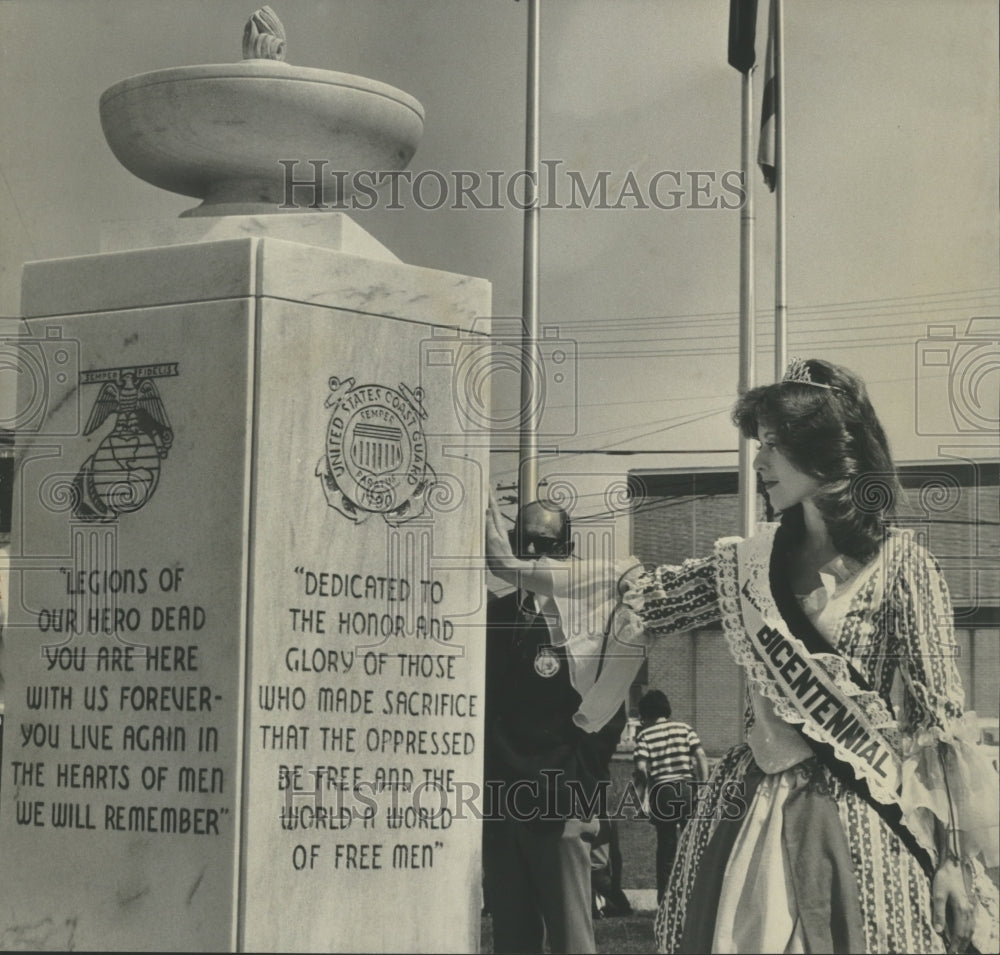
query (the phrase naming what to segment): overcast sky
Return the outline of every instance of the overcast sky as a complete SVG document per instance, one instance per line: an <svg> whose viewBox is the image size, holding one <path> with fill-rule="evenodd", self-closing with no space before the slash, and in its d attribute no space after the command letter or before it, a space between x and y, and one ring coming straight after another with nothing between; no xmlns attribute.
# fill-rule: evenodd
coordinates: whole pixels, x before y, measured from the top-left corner
<svg viewBox="0 0 1000 955"><path fill-rule="evenodd" d="M659 172L660 200L676 209L636 208L645 197L624 197L621 208L545 209L541 218L541 319L577 359L574 373L548 396L553 445L562 449L708 450L706 456L654 453L630 458L564 457L559 466L614 471L636 467L734 464L735 435L726 415L737 383L738 212L723 177L739 168L739 74L726 64L727 1L723 0L542 0L542 154L556 172L555 202L568 202L573 173L588 185L605 170L611 205L630 177L644 190ZM948 386L969 317L1000 315L998 19L994 0L788 0L785 20L788 166L788 286L790 354L822 356L853 368L866 378L900 460L934 459L948 438L920 436L916 398L948 407ZM25 261L96 252L102 220L172 218L195 203L142 183L118 164L103 139L97 110L101 91L123 78L158 68L239 60L242 26L254 4L226 0L5 0L0 38L0 313L17 315L19 270ZM288 33L288 62L368 76L402 88L423 102L427 128L410 170L512 175L523 166L526 3L500 0L280 0L273 4ZM521 211L505 200L503 209L428 210L404 196L405 209L358 212L354 218L408 263L485 277L493 283L494 315L518 315L521 297ZM773 201L755 170L760 381L772 380L769 328L773 306ZM924 367L921 346L931 323L955 325L959 339L951 366ZM968 401L997 402L1000 364L995 343L966 362L980 388ZM757 58L763 63L767 4L761 0ZM984 442L984 434L955 429L955 443ZM509 376L496 372L498 400L509 400ZM496 457L497 480L510 461Z"/></svg>

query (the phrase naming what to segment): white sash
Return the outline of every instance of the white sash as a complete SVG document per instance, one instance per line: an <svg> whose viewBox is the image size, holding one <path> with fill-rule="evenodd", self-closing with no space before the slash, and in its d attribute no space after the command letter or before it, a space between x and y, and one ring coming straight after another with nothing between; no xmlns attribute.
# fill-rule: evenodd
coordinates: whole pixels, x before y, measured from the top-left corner
<svg viewBox="0 0 1000 955"><path fill-rule="evenodd" d="M829 746L838 760L850 766L859 779L864 779L873 797L885 804L898 804L902 778L899 729L884 701L873 691L862 689L852 679L846 659L836 653L812 653L789 628L775 604L769 581L770 557L777 525L763 525L751 539L724 539L717 543L719 593L725 634L735 659L743 666L752 685L775 704L775 712L786 722L799 726L808 737Z"/></svg>

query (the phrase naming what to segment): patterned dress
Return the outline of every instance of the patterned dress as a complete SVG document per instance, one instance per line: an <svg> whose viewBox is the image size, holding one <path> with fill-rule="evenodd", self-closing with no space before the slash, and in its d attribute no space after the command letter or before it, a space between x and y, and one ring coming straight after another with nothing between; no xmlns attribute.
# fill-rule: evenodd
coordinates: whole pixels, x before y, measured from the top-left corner
<svg viewBox="0 0 1000 955"><path fill-rule="evenodd" d="M735 558L736 539L720 540L712 557L655 569L632 583L624 593L622 605L649 639L721 622L732 653L748 674L747 742L729 751L717 766L684 833L656 926L659 951L791 951L945 952L945 939L933 929L929 876L913 850L918 843L935 864L935 818L960 828L963 853L973 859L977 916L973 941L983 952L998 950L996 891L982 865L997 866L997 775L975 744L970 717L964 715L947 587L936 561L907 533L892 531L879 556L865 568L843 558L823 576L824 592L805 596L802 607L832 649L824 663L833 672L849 664L865 679L876 707L891 714L891 737L902 768L900 806L905 826L892 825L868 798L830 771L809 746L810 726L790 726L783 701L766 687L740 611L741 565ZM891 694L895 679L902 679L903 711L892 715ZM761 525L754 539L772 540L776 525ZM950 804L941 765L948 766Z"/></svg>

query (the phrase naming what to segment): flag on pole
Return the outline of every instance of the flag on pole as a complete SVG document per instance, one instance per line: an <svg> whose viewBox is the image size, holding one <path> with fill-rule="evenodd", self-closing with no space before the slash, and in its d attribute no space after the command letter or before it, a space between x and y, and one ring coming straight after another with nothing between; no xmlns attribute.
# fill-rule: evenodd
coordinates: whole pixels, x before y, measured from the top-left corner
<svg viewBox="0 0 1000 955"><path fill-rule="evenodd" d="M774 44L776 24L775 0L771 0L769 15L762 108L761 128L758 152L758 163L769 191L774 192L776 185L778 171L776 167L776 146L775 142L777 126L776 105L776 94L777 79L775 72L775 55Z"/></svg>
<svg viewBox="0 0 1000 955"><path fill-rule="evenodd" d="M757 0L730 0L729 36L728 41L728 63L742 73L746 73L756 65L755 41L757 10Z"/></svg>

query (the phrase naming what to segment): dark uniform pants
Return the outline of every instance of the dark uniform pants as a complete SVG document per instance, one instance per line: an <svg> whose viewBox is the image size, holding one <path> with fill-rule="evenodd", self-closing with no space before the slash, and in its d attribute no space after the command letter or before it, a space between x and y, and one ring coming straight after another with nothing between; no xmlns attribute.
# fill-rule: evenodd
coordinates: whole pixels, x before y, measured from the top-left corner
<svg viewBox="0 0 1000 955"><path fill-rule="evenodd" d="M552 955L596 953L592 920L591 871L591 846L599 831L598 820L568 819L563 826L502 820L488 822L484 851L486 895L493 922L493 946L496 953L542 953L546 937Z"/></svg>

